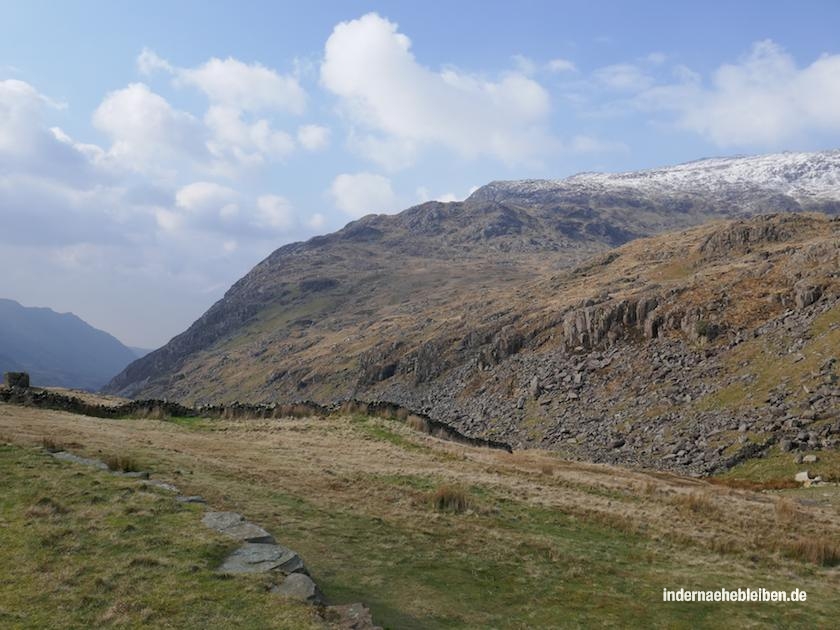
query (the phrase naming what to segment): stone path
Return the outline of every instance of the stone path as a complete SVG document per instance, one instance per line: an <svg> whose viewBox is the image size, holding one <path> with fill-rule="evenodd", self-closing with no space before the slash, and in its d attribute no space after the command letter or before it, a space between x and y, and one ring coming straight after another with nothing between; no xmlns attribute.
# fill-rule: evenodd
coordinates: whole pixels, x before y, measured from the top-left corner
<svg viewBox="0 0 840 630"><path fill-rule="evenodd" d="M271 592L280 596L318 606L324 619L329 623L329 627L341 630L382 630L372 622L370 610L361 603L332 606L327 606L323 593L311 577L302 559L295 551L277 543L273 535L236 512L207 511L201 521L206 527L241 542L241 546L229 554L216 571L223 574L243 574L266 573L275 574L283 580L271 588ZM149 472L124 472L110 470L107 464L101 460L81 457L65 451L48 453L57 460L84 465L125 477L138 479L145 485L174 493L177 501L184 503L207 504L199 495L182 495L176 485L150 478Z"/></svg>

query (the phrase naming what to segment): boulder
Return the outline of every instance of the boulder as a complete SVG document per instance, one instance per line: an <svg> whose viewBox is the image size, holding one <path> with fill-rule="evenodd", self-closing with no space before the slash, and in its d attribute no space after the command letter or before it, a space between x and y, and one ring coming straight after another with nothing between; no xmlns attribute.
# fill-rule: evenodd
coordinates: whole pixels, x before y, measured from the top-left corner
<svg viewBox="0 0 840 630"><path fill-rule="evenodd" d="M324 599L323 594L313 580L307 575L300 573L292 573L286 577L281 585L271 588L272 592L287 598L293 599L308 603L317 604L324 604Z"/></svg>

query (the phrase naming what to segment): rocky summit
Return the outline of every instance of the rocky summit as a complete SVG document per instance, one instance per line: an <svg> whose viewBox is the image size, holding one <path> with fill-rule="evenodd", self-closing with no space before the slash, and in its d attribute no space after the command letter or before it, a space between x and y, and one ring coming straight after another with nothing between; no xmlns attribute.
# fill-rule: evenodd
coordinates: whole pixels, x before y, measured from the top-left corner
<svg viewBox="0 0 840 630"><path fill-rule="evenodd" d="M829 215L840 213L840 151L698 161L674 167L623 174L583 174L557 181L493 182L461 202L421 204L396 215L370 215L333 234L281 247L247 274L186 331L160 349L128 366L105 390L129 396L164 397L193 404L240 400L262 402L308 399L325 403L347 398L390 400L452 424L466 434L558 450L571 457L706 473L729 466L778 442L788 448L832 446L840 432L836 347L840 347L840 222Z"/></svg>

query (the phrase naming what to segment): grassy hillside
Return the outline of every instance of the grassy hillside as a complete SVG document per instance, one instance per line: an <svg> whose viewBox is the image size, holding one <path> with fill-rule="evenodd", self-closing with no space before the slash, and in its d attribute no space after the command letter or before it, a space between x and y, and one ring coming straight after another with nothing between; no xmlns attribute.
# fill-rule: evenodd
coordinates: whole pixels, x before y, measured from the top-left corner
<svg viewBox="0 0 840 630"><path fill-rule="evenodd" d="M14 589L0 591L2 615L19 624L26 614L116 623L109 613L113 606L131 623L175 617L180 627L195 626L224 613L226 627L280 627L302 611L286 608L265 626L253 619L277 604L255 584L214 579L208 568L220 552L220 542L194 526L198 516L191 507L176 507L126 481L60 464L33 450L46 436L88 456L129 455L163 479L174 480L184 492L203 495L214 508L239 511L300 553L330 600L337 602L363 601L370 606L377 622L391 628L710 627L826 627L840 612L837 600L840 527L837 503L822 497L837 487L812 488L803 503L781 491L763 492L734 488L731 479L712 483L660 473L642 473L614 467L568 463L542 451L502 453L444 443L390 422L358 416L265 421L202 421L104 420L2 405L0 409L0 439L24 445L2 451L3 476L13 490L3 495L3 566L15 565ZM805 588L809 599L803 604L663 604L662 588L714 589L722 587ZM63 545L91 550L71 569L64 569ZM176 602L200 602L206 618L180 609ZM64 535L46 548L39 542L51 529L60 528ZM236 592L249 604L224 605ZM43 589L57 593L58 606L49 604ZM100 580L113 587L100 593Z"/></svg>
<svg viewBox="0 0 840 630"><path fill-rule="evenodd" d="M80 466L57 462L41 450L3 444L0 448L0 477L3 481L0 509L0 628L27 628L162 627L175 628L226 627L320 628L307 607L266 596L264 579L225 579L212 571L231 548L230 542L200 525L200 513L196 506L179 504L167 493L142 488L138 483Z"/></svg>

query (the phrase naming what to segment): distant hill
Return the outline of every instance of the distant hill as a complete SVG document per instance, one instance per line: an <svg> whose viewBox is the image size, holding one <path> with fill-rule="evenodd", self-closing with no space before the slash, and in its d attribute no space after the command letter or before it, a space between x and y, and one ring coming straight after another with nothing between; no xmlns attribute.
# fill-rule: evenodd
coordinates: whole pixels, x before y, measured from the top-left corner
<svg viewBox="0 0 840 630"><path fill-rule="evenodd" d="M70 313L58 313L48 308L37 308L25 307L10 299L0 299L0 372L11 371L26 371L30 373L32 384L38 386L56 386L92 390L97 390L138 357L137 353L127 347L110 334L92 327L77 316Z"/></svg>

